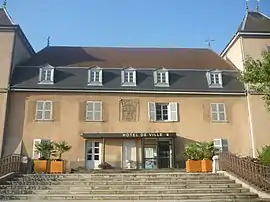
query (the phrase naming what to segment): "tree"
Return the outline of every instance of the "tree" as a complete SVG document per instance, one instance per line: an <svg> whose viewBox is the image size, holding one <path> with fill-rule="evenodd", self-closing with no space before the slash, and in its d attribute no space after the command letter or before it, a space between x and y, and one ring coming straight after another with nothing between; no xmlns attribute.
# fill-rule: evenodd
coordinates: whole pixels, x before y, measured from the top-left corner
<svg viewBox="0 0 270 202"><path fill-rule="evenodd" d="M262 53L262 57L260 60L256 60L250 57L247 57L247 58L244 65L244 70L239 73L241 73L239 77L240 81L241 81L248 85L248 88L253 90L259 94L261 94L268 110L270 111L270 52L265 51L263 52Z"/></svg>

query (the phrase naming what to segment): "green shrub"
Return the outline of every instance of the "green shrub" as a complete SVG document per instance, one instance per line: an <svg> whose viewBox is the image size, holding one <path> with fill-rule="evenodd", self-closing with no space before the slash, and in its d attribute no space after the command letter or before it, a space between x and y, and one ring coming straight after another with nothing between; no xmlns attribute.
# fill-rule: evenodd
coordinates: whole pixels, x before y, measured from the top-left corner
<svg viewBox="0 0 270 202"><path fill-rule="evenodd" d="M265 164L269 164L270 166L270 146L265 146L263 147L262 147L261 151L258 151L258 159L259 159L261 163Z"/></svg>

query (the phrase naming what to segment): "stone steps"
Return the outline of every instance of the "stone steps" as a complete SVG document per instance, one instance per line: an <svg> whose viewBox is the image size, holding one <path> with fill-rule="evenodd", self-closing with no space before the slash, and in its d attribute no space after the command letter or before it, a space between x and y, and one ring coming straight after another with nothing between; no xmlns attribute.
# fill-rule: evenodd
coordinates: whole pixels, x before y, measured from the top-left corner
<svg viewBox="0 0 270 202"><path fill-rule="evenodd" d="M84 195L74 194L54 195L50 194L42 195L36 195L28 194L18 195L14 194L10 195L2 195L1 194L0 199L9 200L22 200L20 199L27 200L184 200L188 199L192 200L196 199L196 200L200 199L204 200L213 199L246 199L247 202L250 199L255 199L258 197L256 194L246 193L226 193L225 195L222 193L200 194L188 193L190 194L164 194L160 195L154 194L121 194L103 195L105 194L100 195L96 194L97 195Z"/></svg>
<svg viewBox="0 0 270 202"><path fill-rule="evenodd" d="M92 181L94 180L88 181L38 181L7 181L7 184L16 185L72 185L76 186L87 185L116 185L114 184L121 185L131 184L136 185L154 185L161 184L159 185L174 184L188 184L186 185L193 184L231 184L236 182L233 180L182 180L174 179L176 180L162 181L151 180L143 181L145 180L137 181L126 181L128 180L120 181L116 181L112 180L108 181Z"/></svg>
<svg viewBox="0 0 270 202"><path fill-rule="evenodd" d="M110 186L106 185L101 185L81 186L76 186L76 187L68 185L16 185L0 185L0 190L3 189L12 189L33 190L45 190L49 189L58 190L70 190L74 189L89 190L104 190L108 189L113 190L118 190L149 189L149 190L156 189L181 189L185 188L190 189L196 188L201 189L218 188L222 189L231 188L239 188L243 187L239 184L191 184L187 185L181 184L169 185L171 184L165 185L151 185L153 186L145 185L132 185L134 184L128 185L119 185L115 184Z"/></svg>
<svg viewBox="0 0 270 202"><path fill-rule="evenodd" d="M56 200L60 201L73 200L86 200L91 201L114 200L118 201L125 200L144 200L148 201L151 200L162 201L169 200L187 202L222 202L234 201L245 202L259 202L258 196L249 192L249 191L222 174L202 173L182 173L178 172L168 173L164 172L148 173L124 173L84 174L45 175L37 175L33 174L27 175L19 175L11 181L7 181L5 185L0 185L0 200L25 200L29 201Z"/></svg>
<svg viewBox="0 0 270 202"><path fill-rule="evenodd" d="M150 189L152 190L145 189L123 190L115 190L117 189L111 190L110 189L104 190L89 190L85 189L73 188L74 189L66 190L32 190L22 189L10 190L6 189L4 190L0 190L0 194L40 194L38 195L45 194L87 194L95 195L102 194L108 195L115 194L167 194L180 194L199 193L203 194L210 193L246 193L250 191L248 189L240 188L215 189L171 189L173 188L167 189Z"/></svg>

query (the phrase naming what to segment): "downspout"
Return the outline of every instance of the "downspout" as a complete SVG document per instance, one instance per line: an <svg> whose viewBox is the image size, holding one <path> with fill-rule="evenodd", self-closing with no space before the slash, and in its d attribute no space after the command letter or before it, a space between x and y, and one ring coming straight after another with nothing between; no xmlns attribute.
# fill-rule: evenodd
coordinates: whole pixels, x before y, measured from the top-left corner
<svg viewBox="0 0 270 202"><path fill-rule="evenodd" d="M249 97L249 88L247 84L245 84L246 92L246 99L248 111L248 117L249 127L250 141L252 152L252 157L254 158L256 157L255 148L255 143L253 129L252 115L250 102ZM245 61L244 59L245 57L243 45L243 39L240 35L240 40L241 52L242 58L243 70L244 68L244 61Z"/></svg>

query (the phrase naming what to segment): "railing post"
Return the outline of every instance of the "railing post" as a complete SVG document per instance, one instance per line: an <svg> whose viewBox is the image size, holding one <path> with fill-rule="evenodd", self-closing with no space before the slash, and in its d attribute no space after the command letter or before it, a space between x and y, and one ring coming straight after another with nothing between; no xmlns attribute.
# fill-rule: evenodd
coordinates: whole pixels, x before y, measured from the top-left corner
<svg viewBox="0 0 270 202"><path fill-rule="evenodd" d="M219 169L219 157L220 156L217 155L213 156L212 161L212 171L213 173L217 173L217 172Z"/></svg>

